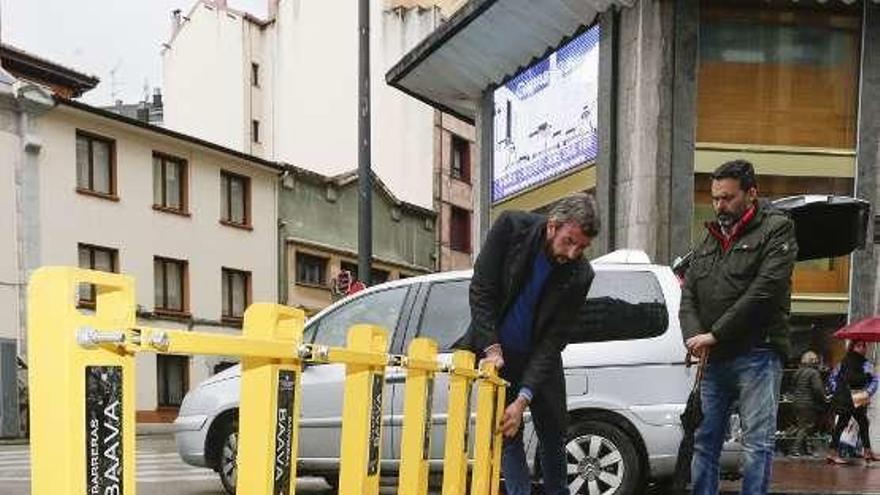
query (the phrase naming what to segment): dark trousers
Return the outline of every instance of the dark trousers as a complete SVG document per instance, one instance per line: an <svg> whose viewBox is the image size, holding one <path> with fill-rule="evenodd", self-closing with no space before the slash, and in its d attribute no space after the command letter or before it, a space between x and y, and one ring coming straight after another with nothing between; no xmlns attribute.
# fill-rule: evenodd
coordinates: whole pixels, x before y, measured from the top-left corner
<svg viewBox="0 0 880 495"><path fill-rule="evenodd" d="M838 449L840 438L851 418L855 419L859 428L859 436L863 446L867 450L871 450L869 431L869 421L867 415L867 406L863 406L850 410L837 411L838 417L832 434L831 445L831 449Z"/></svg>
<svg viewBox="0 0 880 495"><path fill-rule="evenodd" d="M807 438L818 430L818 423L821 418L822 412L811 406L796 406L796 424L797 428L794 441L793 450L800 453L807 454L811 453L811 449L808 448L807 442Z"/></svg>

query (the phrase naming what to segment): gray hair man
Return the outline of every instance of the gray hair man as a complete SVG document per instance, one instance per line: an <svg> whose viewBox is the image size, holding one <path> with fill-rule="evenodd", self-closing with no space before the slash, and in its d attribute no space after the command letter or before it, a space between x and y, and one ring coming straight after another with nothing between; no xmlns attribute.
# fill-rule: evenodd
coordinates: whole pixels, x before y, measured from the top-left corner
<svg viewBox="0 0 880 495"><path fill-rule="evenodd" d="M476 261L470 289L471 325L460 344L495 363L503 377L511 383L501 425L505 440L501 464L508 495L528 495L531 489L522 436L522 419L525 408L529 406L539 442L545 493L556 495L568 494L564 440L567 416L561 353L577 325L578 310L583 304L595 274L583 254L599 231L596 202L590 194L578 193L562 199L555 204L547 216L517 211L503 212L492 226Z"/></svg>

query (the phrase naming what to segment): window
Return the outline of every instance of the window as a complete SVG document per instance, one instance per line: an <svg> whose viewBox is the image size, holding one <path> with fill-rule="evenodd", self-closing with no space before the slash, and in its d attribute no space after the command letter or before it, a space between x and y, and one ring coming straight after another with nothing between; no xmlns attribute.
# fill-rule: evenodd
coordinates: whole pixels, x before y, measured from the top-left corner
<svg viewBox="0 0 880 495"><path fill-rule="evenodd" d="M85 244L78 244L78 251L79 267L92 270L96 270L115 273L118 272L118 251L114 249ZM96 300L96 293L94 284L81 284L79 288L79 299L81 304L93 304Z"/></svg>
<svg viewBox="0 0 880 495"><path fill-rule="evenodd" d="M153 153L153 178L154 208L182 213L187 212L187 188L186 184L187 170L187 164L185 160L158 153Z"/></svg>
<svg viewBox="0 0 880 495"><path fill-rule="evenodd" d="M449 242L451 249L462 252L471 253L471 239L470 212L464 209L452 206L450 216L450 223Z"/></svg>
<svg viewBox="0 0 880 495"><path fill-rule="evenodd" d="M154 257L154 278L155 310L182 313L186 311L187 271L187 262L168 258Z"/></svg>
<svg viewBox="0 0 880 495"><path fill-rule="evenodd" d="M390 273L389 271L377 268L371 268L371 285L377 285L388 281L390 277ZM342 261L340 267L342 271L350 271L356 280L358 279L358 264L354 262Z"/></svg>
<svg viewBox="0 0 880 495"><path fill-rule="evenodd" d="M259 87L260 85L259 75L260 71L260 67L258 63L251 62L251 82L253 87Z"/></svg>
<svg viewBox="0 0 880 495"><path fill-rule="evenodd" d="M432 284L428 296L424 311L419 324L418 337L425 337L433 339L437 342L439 351L449 351L457 340L466 333L471 320L469 298L470 279L452 281Z"/></svg>
<svg viewBox="0 0 880 495"><path fill-rule="evenodd" d="M372 268L370 274L371 272L371 285L375 285L383 283L388 281L390 274L388 271L376 268Z"/></svg>
<svg viewBox="0 0 880 495"><path fill-rule="evenodd" d="M876 215L874 219L874 244L880 244L880 215Z"/></svg>
<svg viewBox="0 0 880 495"><path fill-rule="evenodd" d="M345 346L348 331L351 326L358 324L371 324L379 326L389 331L389 341L390 343L409 287L399 287L372 293L353 299L315 322L307 329L304 338L304 342L312 342L332 346Z"/></svg>
<svg viewBox="0 0 880 495"><path fill-rule="evenodd" d="M470 183L471 178L470 161L470 143L463 138L453 135L451 141L451 177Z"/></svg>
<svg viewBox="0 0 880 495"><path fill-rule="evenodd" d="M226 268L222 268L222 317L225 319L239 319L243 318L244 312L250 303L250 272L231 269Z"/></svg>
<svg viewBox="0 0 880 495"><path fill-rule="evenodd" d="M700 17L697 107L697 141L702 142L854 149L856 141L861 23L858 12L846 6L824 6L822 15L799 6L766 8L762 5L735 6L714 2L700 9Z"/></svg>
<svg viewBox="0 0 880 495"><path fill-rule="evenodd" d="M224 171L221 174L221 191L222 213L221 222L225 224L236 226L250 226L250 178Z"/></svg>
<svg viewBox="0 0 880 495"><path fill-rule="evenodd" d="M102 196L114 197L116 193L115 160L115 144L113 140L86 133L77 130L76 139L77 189L79 192L92 193Z"/></svg>
<svg viewBox="0 0 880 495"><path fill-rule="evenodd" d="M260 142L260 123L258 120L254 119L253 121L252 119L252 140L255 144Z"/></svg>
<svg viewBox="0 0 880 495"><path fill-rule="evenodd" d="M587 297L586 303L579 309L579 324L574 335L569 336L570 342L600 342L605 341L643 339L662 335L668 327L669 317L661 287L653 273L645 271L597 271Z"/></svg>
<svg viewBox="0 0 880 495"><path fill-rule="evenodd" d="M189 358L186 356L179 356L158 354L157 357L157 381L158 403L158 407L179 407L188 388L188 374Z"/></svg>
<svg viewBox="0 0 880 495"><path fill-rule="evenodd" d="M301 252L296 252L296 283L300 285L323 287L327 287L327 267L328 259L323 257L313 255Z"/></svg>

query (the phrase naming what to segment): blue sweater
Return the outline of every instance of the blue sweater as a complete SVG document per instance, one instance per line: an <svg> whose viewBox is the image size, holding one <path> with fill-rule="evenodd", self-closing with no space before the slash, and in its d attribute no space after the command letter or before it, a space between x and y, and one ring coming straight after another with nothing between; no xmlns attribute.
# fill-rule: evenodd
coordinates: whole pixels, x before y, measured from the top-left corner
<svg viewBox="0 0 880 495"><path fill-rule="evenodd" d="M532 334L536 307L546 281L552 270L552 266L545 253L541 251L534 258L530 277L523 286L515 301L505 315L499 330L499 339L504 357L520 356L525 358L530 354L532 347ZM518 392L530 401L532 397L532 391L524 387Z"/></svg>

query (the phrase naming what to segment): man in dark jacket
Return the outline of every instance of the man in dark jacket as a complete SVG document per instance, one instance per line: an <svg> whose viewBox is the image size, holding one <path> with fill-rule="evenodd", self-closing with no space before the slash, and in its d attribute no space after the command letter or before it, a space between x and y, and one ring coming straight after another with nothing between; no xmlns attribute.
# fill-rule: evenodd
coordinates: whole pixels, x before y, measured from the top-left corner
<svg viewBox="0 0 880 495"><path fill-rule="evenodd" d="M754 495L767 493L773 457L777 407L782 370L782 361L789 351L788 320L790 310L791 276L797 252L793 222L786 216L757 201L757 185L752 164L741 159L722 164L712 175L711 196L717 220L706 225L708 231L702 243L697 247L685 276L680 309L680 318L688 349L695 354L710 352L701 390L703 419L696 432L692 473L694 495L718 494L719 458L733 406L738 402L743 431L744 459L742 493Z"/></svg>
<svg viewBox="0 0 880 495"><path fill-rule="evenodd" d="M594 275L590 263L581 256L598 232L599 223L594 199L588 194L576 194L559 201L546 216L522 212L504 212L493 224L476 261L470 288L471 325L461 344L495 363L503 377L511 383L507 397L507 407L502 418L502 428L505 438L502 465L507 495L529 495L530 483L522 437L522 418L525 408L529 406L541 447L541 464L546 494L569 494L566 482L567 466L564 443L567 414L561 352L576 328L579 309L583 304Z"/></svg>

